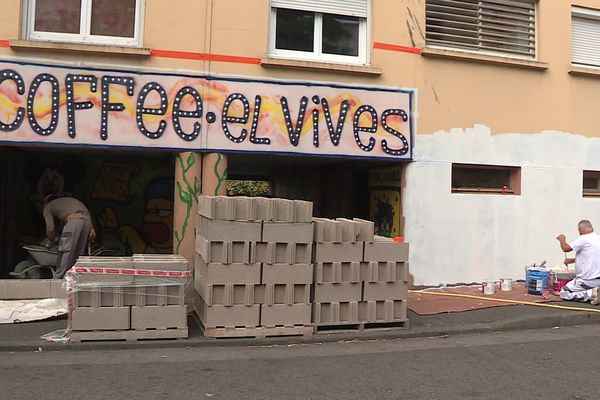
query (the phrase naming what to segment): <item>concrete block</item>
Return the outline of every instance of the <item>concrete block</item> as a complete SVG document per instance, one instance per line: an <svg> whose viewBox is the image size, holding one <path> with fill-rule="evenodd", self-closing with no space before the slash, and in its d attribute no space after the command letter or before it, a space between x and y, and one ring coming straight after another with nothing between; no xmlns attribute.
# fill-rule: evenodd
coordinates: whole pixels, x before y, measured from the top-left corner
<svg viewBox="0 0 600 400"><path fill-rule="evenodd" d="M264 284L255 286L254 301L257 304L264 304L268 305L281 304L287 305L300 304L306 304L310 303L310 284Z"/></svg>
<svg viewBox="0 0 600 400"><path fill-rule="evenodd" d="M187 285L180 284L178 285L167 285L163 287L166 289L166 305L170 306L171 305L185 305L185 294Z"/></svg>
<svg viewBox="0 0 600 400"><path fill-rule="evenodd" d="M304 243L289 243L260 242L252 244L251 251L250 262L259 262L267 264L306 264L311 263L312 249L312 244Z"/></svg>
<svg viewBox="0 0 600 400"><path fill-rule="evenodd" d="M50 284L51 288L51 297L54 298L66 298L66 291L63 287L63 280L51 280ZM1 282L0 284L0 292L1 290ZM1 295L0 298L2 298Z"/></svg>
<svg viewBox="0 0 600 400"><path fill-rule="evenodd" d="M271 198L259 197L255 198L257 213L257 220L268 221L274 221L276 213L276 203L275 199Z"/></svg>
<svg viewBox="0 0 600 400"><path fill-rule="evenodd" d="M323 303L339 302L360 301L362 298L362 284L360 283L342 282L344 283L316 283L314 286L314 302Z"/></svg>
<svg viewBox="0 0 600 400"><path fill-rule="evenodd" d="M287 222L295 222L295 205L294 200L275 198L275 210L274 221Z"/></svg>
<svg viewBox="0 0 600 400"><path fill-rule="evenodd" d="M8 299L8 280L0 280L0 300L7 299Z"/></svg>
<svg viewBox="0 0 600 400"><path fill-rule="evenodd" d="M316 326L323 325L354 324L360 323L359 316L359 305L357 301L351 301L349 302L313 303L313 314L312 321Z"/></svg>
<svg viewBox="0 0 600 400"><path fill-rule="evenodd" d="M79 331L90 330L123 330L130 329L130 307L76 307L69 314L69 323L70 329Z"/></svg>
<svg viewBox="0 0 600 400"><path fill-rule="evenodd" d="M364 286L363 301L403 300L407 300L408 286L406 282L399 281L397 282L365 282Z"/></svg>
<svg viewBox="0 0 600 400"><path fill-rule="evenodd" d="M294 199L295 215L295 222L300 223L306 223L311 222L312 218L313 210L313 203L309 201L295 200Z"/></svg>
<svg viewBox="0 0 600 400"><path fill-rule="evenodd" d="M189 271L189 263L186 258L179 256L175 256L143 255L133 255L134 268L140 270L140 269L174 271Z"/></svg>
<svg viewBox="0 0 600 400"><path fill-rule="evenodd" d="M6 300L30 299L38 299L51 298L52 294L50 280L44 279L11 279L7 280L8 284Z"/></svg>
<svg viewBox="0 0 600 400"><path fill-rule="evenodd" d="M261 283L266 284L286 284L290 283L299 284L311 284L313 280L313 264L264 264L262 267L262 274Z"/></svg>
<svg viewBox="0 0 600 400"><path fill-rule="evenodd" d="M195 287L200 296L208 306L221 305L225 306L242 305L250 306L257 303L255 300L255 286L259 286L261 285L241 284L212 284L199 280L195 280Z"/></svg>
<svg viewBox="0 0 600 400"><path fill-rule="evenodd" d="M376 241L374 242L366 242L364 249L364 261L377 261L408 262L408 255L409 247L408 243L398 243L391 241L380 242Z"/></svg>
<svg viewBox="0 0 600 400"><path fill-rule="evenodd" d="M207 283L216 284L228 284L232 283L249 284L261 284L261 263L248 264L238 263L227 264L219 263L207 263L199 256L196 265L196 275L201 275Z"/></svg>
<svg viewBox="0 0 600 400"><path fill-rule="evenodd" d="M363 255L363 242L358 242L354 243L316 243L315 246L313 261L318 263L321 262L351 262L362 261Z"/></svg>
<svg viewBox="0 0 600 400"><path fill-rule="evenodd" d="M281 304L267 305L261 305L260 324L263 325L309 325L311 322L311 304L301 304L285 305Z"/></svg>
<svg viewBox="0 0 600 400"><path fill-rule="evenodd" d="M313 229L312 222L304 223L269 222L264 222L263 225L262 237L261 242L278 242L301 243L313 243Z"/></svg>
<svg viewBox="0 0 600 400"><path fill-rule="evenodd" d="M76 288L83 288L98 285L103 285L124 286L133 284L134 280L133 273L134 269L122 269L114 268L115 272L123 270L132 272L132 274L114 274L86 272L72 272L71 277L72 275L73 286ZM91 269L92 272L94 267L85 267Z"/></svg>
<svg viewBox="0 0 600 400"><path fill-rule="evenodd" d="M213 220L200 216L197 220L197 235L201 235L210 241L261 241L262 222L258 221L233 221Z"/></svg>
<svg viewBox="0 0 600 400"><path fill-rule="evenodd" d="M156 329L179 328L187 328L187 309L185 305L172 305L168 306L147 306L143 307L135 306L131 307L131 329L137 330Z"/></svg>
<svg viewBox="0 0 600 400"><path fill-rule="evenodd" d="M200 319L205 327L214 327L237 326L242 327L259 325L260 305L245 306L241 305L228 306L218 305L208 306L201 298L196 307L196 311Z"/></svg>
<svg viewBox="0 0 600 400"><path fill-rule="evenodd" d="M250 258L252 242L210 241L203 237L198 235L196 238L196 250L207 263L221 263L225 264L234 263L251 263Z"/></svg>
<svg viewBox="0 0 600 400"><path fill-rule="evenodd" d="M335 220L324 218L313 218L313 224L314 228L313 237L314 242L321 243L342 243L342 223L338 222Z"/></svg>
<svg viewBox="0 0 600 400"><path fill-rule="evenodd" d="M373 261L369 262L360 262L360 280L367 282L392 282L399 281L408 282L408 263L404 262L380 262Z"/></svg>
<svg viewBox="0 0 600 400"><path fill-rule="evenodd" d="M315 273L314 282L319 283L331 283L354 282L360 282L361 263L357 262L331 262L327 263L315 263Z"/></svg>
<svg viewBox="0 0 600 400"><path fill-rule="evenodd" d="M243 196L230 197L224 196L210 196L200 195L198 205L198 215L214 220L247 221L253 221L257 220L257 203L255 198Z"/></svg>
<svg viewBox="0 0 600 400"><path fill-rule="evenodd" d="M359 224L359 230L357 240L360 241L370 242L374 241L374 223L375 222L357 218L352 219Z"/></svg>
<svg viewBox="0 0 600 400"><path fill-rule="evenodd" d="M342 237L342 242L357 242L360 231L361 224L358 222L353 220L342 218L336 218L336 222L337 222L341 225Z"/></svg>
<svg viewBox="0 0 600 400"><path fill-rule="evenodd" d="M105 257L83 256L79 257L73 267L104 268L122 268L127 269L134 268L134 263L132 257Z"/></svg>
<svg viewBox="0 0 600 400"><path fill-rule="evenodd" d="M370 322L385 322L404 321L408 320L407 315L407 302L403 300L387 300L385 301L365 301L359 303L359 317L360 321L369 323Z"/></svg>

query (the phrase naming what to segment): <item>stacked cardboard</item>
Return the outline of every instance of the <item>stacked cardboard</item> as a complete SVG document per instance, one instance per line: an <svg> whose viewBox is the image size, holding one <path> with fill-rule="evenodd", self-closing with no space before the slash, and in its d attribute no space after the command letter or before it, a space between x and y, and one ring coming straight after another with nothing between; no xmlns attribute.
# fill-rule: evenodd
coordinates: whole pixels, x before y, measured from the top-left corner
<svg viewBox="0 0 600 400"><path fill-rule="evenodd" d="M373 222L357 219L352 220L339 218L335 220L318 218L314 218L314 239L315 243L314 260L315 266L313 300L313 323L318 327L353 325L363 328L368 324L395 323L406 324L408 267L408 245L404 243L397 243L390 239L373 235Z"/></svg>
<svg viewBox="0 0 600 400"><path fill-rule="evenodd" d="M188 261L181 256L171 255L147 255L141 254L130 257L80 257L67 276L67 290L69 306L68 323L69 336L71 341L94 340L114 340L119 339L132 340L157 338L184 338L188 336L186 307L184 301L185 288L189 281Z"/></svg>
<svg viewBox="0 0 600 400"><path fill-rule="evenodd" d="M311 322L310 288L312 281L312 203L308 202L279 199L215 196L200 196L198 210L195 273L195 288L199 295L199 303L194 307L204 327L205 337L263 336L312 333Z"/></svg>

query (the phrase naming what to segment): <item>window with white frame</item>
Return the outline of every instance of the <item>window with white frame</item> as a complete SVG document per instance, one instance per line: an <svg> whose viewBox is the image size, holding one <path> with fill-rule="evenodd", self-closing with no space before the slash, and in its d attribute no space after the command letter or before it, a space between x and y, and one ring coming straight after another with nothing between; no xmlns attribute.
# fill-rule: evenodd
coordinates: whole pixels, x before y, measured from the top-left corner
<svg viewBox="0 0 600 400"><path fill-rule="evenodd" d="M27 39L34 40L99 44L107 44L129 46L137 46L141 44L140 36L143 14L143 0L27 0L26 24L27 28Z"/></svg>
<svg viewBox="0 0 600 400"><path fill-rule="evenodd" d="M572 63L587 66L600 67L600 10L596 10L579 7L572 7Z"/></svg>
<svg viewBox="0 0 600 400"><path fill-rule="evenodd" d="M367 64L367 21L369 9L369 0L271 0L271 11L269 49L269 56L294 59L356 64Z"/></svg>
<svg viewBox="0 0 600 400"><path fill-rule="evenodd" d="M477 52L485 52L493 54L531 58L536 58L536 0L426 0L426 42L428 46L437 46Z"/></svg>

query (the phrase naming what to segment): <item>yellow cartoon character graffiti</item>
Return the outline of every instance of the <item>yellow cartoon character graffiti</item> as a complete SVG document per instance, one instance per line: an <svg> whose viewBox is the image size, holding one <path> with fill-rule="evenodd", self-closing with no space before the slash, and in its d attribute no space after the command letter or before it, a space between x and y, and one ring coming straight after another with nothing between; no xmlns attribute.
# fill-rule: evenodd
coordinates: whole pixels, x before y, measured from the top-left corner
<svg viewBox="0 0 600 400"><path fill-rule="evenodd" d="M151 183L146 190L145 203L145 209L142 223L137 227L130 225L120 225L117 214L112 207L106 207L98 217L98 221L103 230L116 231L119 241L123 243L130 253L171 253L173 244L173 179L161 179Z"/></svg>

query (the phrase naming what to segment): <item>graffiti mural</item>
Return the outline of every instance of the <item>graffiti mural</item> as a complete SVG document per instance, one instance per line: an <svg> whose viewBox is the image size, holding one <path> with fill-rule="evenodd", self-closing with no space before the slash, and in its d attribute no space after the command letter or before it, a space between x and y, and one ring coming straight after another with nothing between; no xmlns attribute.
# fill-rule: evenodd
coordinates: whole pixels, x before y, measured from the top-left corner
<svg viewBox="0 0 600 400"><path fill-rule="evenodd" d="M177 161L181 170L181 181L177 181L177 193L180 201L185 204L185 213L184 221L180 229L181 230L175 229L173 233L176 241L175 253L179 254L180 248L185 238L194 203L198 203L198 196L200 193L200 183L196 175L191 183L188 174L191 168L198 162L194 153L188 153L185 162L181 154L177 154Z"/></svg>
<svg viewBox="0 0 600 400"><path fill-rule="evenodd" d="M370 217L375 225L375 233L382 236L395 237L401 235L401 189L401 167L391 167L393 168L372 169L369 174L370 200Z"/></svg>
<svg viewBox="0 0 600 400"><path fill-rule="evenodd" d="M19 152L17 170L22 170L23 178L16 189L16 195L22 204L29 204L29 207L19 207L15 217L18 221L19 235L34 238L43 238L45 227L41 212L41 203L46 194L54 193L76 197L85 203L90 210L97 233L98 245L122 254L134 252L143 253L171 253L173 245L173 181L174 161L171 155L106 155L97 153L64 155L64 153L20 150L14 150Z"/></svg>
<svg viewBox="0 0 600 400"><path fill-rule="evenodd" d="M10 142L131 147L154 147L201 152L238 151L400 159L411 159L413 127L413 90L392 88L377 88L307 82L285 82L197 75L161 74L49 65L16 63L0 59L0 141Z"/></svg>

